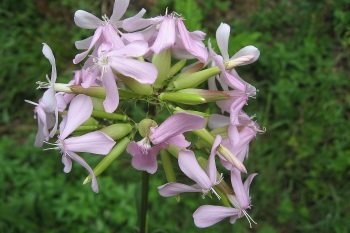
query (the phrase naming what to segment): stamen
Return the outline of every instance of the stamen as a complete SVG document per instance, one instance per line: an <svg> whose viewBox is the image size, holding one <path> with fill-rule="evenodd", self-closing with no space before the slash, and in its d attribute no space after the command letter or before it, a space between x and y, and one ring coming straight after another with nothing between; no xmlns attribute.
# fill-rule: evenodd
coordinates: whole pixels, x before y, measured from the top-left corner
<svg viewBox="0 0 350 233"><path fill-rule="evenodd" d="M38 81L35 83L38 85L37 89L47 89L51 87L53 85L49 82L50 83Z"/></svg>
<svg viewBox="0 0 350 233"><path fill-rule="evenodd" d="M213 187L211 189L214 194L215 194L220 201L221 197L218 193L217 193Z"/></svg>
<svg viewBox="0 0 350 233"><path fill-rule="evenodd" d="M24 100L25 102L31 104L35 106L39 106L37 105L39 104L32 101L28 100Z"/></svg>
<svg viewBox="0 0 350 233"><path fill-rule="evenodd" d="M250 228L252 228L251 220L254 224L257 224L251 217L243 208L242 210L243 214L244 214L248 221L250 225Z"/></svg>

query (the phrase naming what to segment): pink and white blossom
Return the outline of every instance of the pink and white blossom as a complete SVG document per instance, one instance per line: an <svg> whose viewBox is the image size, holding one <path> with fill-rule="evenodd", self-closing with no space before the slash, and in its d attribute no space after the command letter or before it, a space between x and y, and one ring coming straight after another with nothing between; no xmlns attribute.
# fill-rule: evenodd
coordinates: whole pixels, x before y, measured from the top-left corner
<svg viewBox="0 0 350 233"><path fill-rule="evenodd" d="M182 172L188 176L191 179L197 183L191 186L179 183L171 182L158 187L159 195L166 197L173 196L185 192L203 192L203 197L211 191L220 199L220 196L216 192L213 187L220 183L222 180L221 176L218 180L217 173L218 173L216 168L215 157L217 147L221 144L221 136L217 136L213 144L206 169L205 171L201 168L193 152L189 150L182 150L179 152L178 159L179 166Z"/></svg>
<svg viewBox="0 0 350 233"><path fill-rule="evenodd" d="M126 150L130 154L133 156L132 160L132 164L135 169L146 171L152 174L155 173L158 167L156 157L158 154L159 150L168 148L170 144L172 144L181 148L187 148L191 143L186 140L183 134L184 132L196 130L200 129L204 127L206 122L204 118L200 116L192 114L186 113L178 113L171 116L160 125L156 127L150 127L150 135L138 142L130 142ZM150 145L153 144L154 146Z"/></svg>

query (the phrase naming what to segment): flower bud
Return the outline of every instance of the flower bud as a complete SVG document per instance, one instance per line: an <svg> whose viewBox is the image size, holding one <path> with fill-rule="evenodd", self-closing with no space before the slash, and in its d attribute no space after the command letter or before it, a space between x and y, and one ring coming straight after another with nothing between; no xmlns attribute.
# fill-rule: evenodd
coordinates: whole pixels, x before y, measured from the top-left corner
<svg viewBox="0 0 350 233"><path fill-rule="evenodd" d="M159 54L154 53L152 60L152 64L154 64L158 71L158 75L156 80L154 84L152 85L156 88L161 88L163 85L163 83L166 79L168 75L170 69L171 61L171 49L168 49L163 52Z"/></svg>
<svg viewBox="0 0 350 233"><path fill-rule="evenodd" d="M148 137L149 133L151 127L156 127L157 125L158 124L154 121L150 119L146 118L147 119L144 119L139 123L137 127L138 127L139 134L143 137L145 138Z"/></svg>
<svg viewBox="0 0 350 233"><path fill-rule="evenodd" d="M182 76L177 79L173 82L174 88L176 90L195 87L202 83L206 81L210 78L222 72L221 71L217 66L214 67L210 68L193 73L188 75Z"/></svg>
<svg viewBox="0 0 350 233"><path fill-rule="evenodd" d="M99 130L102 132L106 134L111 137L111 138L115 140L120 139L124 137L129 134L132 130L132 126L131 125L126 123L121 123L123 124L114 124L101 129Z"/></svg>
<svg viewBox="0 0 350 233"><path fill-rule="evenodd" d="M130 141L130 139L126 137L125 137L112 148L112 149L100 162L93 170L96 177L100 175L104 170L108 168L110 164L122 154L125 150ZM92 180L90 175L84 180L83 184L87 184L88 183Z"/></svg>
<svg viewBox="0 0 350 233"><path fill-rule="evenodd" d="M181 59L183 60L178 61L176 64L171 67L168 73L168 78L173 76L177 73L184 67L186 63L186 59Z"/></svg>

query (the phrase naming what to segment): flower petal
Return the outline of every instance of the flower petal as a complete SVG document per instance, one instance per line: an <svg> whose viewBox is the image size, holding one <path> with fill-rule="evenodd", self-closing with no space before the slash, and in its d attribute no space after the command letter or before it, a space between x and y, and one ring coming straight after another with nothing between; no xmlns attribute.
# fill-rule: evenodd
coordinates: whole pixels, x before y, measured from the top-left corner
<svg viewBox="0 0 350 233"><path fill-rule="evenodd" d="M193 215L195 225L198 227L203 228L208 227L217 223L228 217L235 216L233 215L238 215L239 211L238 209L227 207L219 206L207 205L203 205L196 210Z"/></svg>
<svg viewBox="0 0 350 233"><path fill-rule="evenodd" d="M205 63L207 61L208 57L208 52L205 47L202 41L195 40L191 38L190 34L187 30L181 18L177 20L177 25L181 39L186 50L192 54L196 57L203 63Z"/></svg>
<svg viewBox="0 0 350 233"><path fill-rule="evenodd" d="M143 84L153 84L157 78L158 72L154 65L150 63L137 60L128 58L116 57L110 57L110 65L112 69L126 76L130 77Z"/></svg>
<svg viewBox="0 0 350 233"><path fill-rule="evenodd" d="M71 137L67 139L64 140L64 148L69 151L78 152L85 152L104 155L108 154L115 144L114 140L104 133L99 131L95 131L83 135L81 136Z"/></svg>
<svg viewBox="0 0 350 233"><path fill-rule="evenodd" d="M206 171L206 172L212 183L212 184L216 184L217 182L217 170L215 160L216 150L217 148L220 144L222 140L222 139L220 135L217 135L214 142L212 146L211 152L209 157L207 166Z"/></svg>
<svg viewBox="0 0 350 233"><path fill-rule="evenodd" d="M213 185L211 181L208 176L200 166L193 152L189 150L182 150L179 152L178 159L179 166L181 170L181 171L185 173L188 177L197 183L201 188L202 189L206 190L210 190Z"/></svg>
<svg viewBox="0 0 350 233"><path fill-rule="evenodd" d="M230 27L229 25L225 23L221 23L216 32L216 37L218 46L225 62L229 60L228 47L230 32Z"/></svg>
<svg viewBox="0 0 350 233"><path fill-rule="evenodd" d="M74 21L77 26L82 28L89 29L94 29L98 27L103 21L98 18L90 13L82 10L79 10L75 12L74 17Z"/></svg>
<svg viewBox="0 0 350 233"><path fill-rule="evenodd" d="M211 130L212 129L218 128L226 126L228 126L230 122L230 118L226 116L217 114L213 114L209 117L208 126Z"/></svg>
<svg viewBox="0 0 350 233"><path fill-rule="evenodd" d="M103 85L106 90L106 98L103 102L103 105L106 112L110 113L114 112L117 108L119 104L119 96L118 89L117 87L115 78L113 73L110 67L106 67L106 71L103 75L102 80Z"/></svg>
<svg viewBox="0 0 350 233"><path fill-rule="evenodd" d="M231 181L233 189L235 193L236 198L241 208L246 209L248 208L250 204L250 200L248 195L247 194L243 185L243 184L240 171L238 169L234 168L231 171Z"/></svg>
<svg viewBox="0 0 350 233"><path fill-rule="evenodd" d="M64 165L64 171L65 173L69 173L71 171L72 167L72 162L70 157L66 155L63 155L61 160Z"/></svg>
<svg viewBox="0 0 350 233"><path fill-rule="evenodd" d="M116 0L114 4L113 11L112 16L111 14L110 20L111 22L116 23L120 20L126 11L128 7L130 0Z"/></svg>
<svg viewBox="0 0 350 233"><path fill-rule="evenodd" d="M77 64L83 60L89 53L93 46L95 46L96 42L100 39L102 32L102 27L98 27L93 36L90 44L87 51L86 49L86 51L76 55L74 59L73 58L73 63L76 64Z"/></svg>
<svg viewBox="0 0 350 233"><path fill-rule="evenodd" d="M185 139L184 135L182 134L180 134L178 135L168 139L167 142L168 143L169 143L181 148L185 148L189 146L190 146L191 143Z"/></svg>
<svg viewBox="0 0 350 233"><path fill-rule="evenodd" d="M51 76L50 84L54 84L56 81L57 77L57 73L55 61L55 58L51 49L46 43L43 43L43 47L42 51L44 55L49 61L50 62L52 67Z"/></svg>
<svg viewBox="0 0 350 233"><path fill-rule="evenodd" d="M79 50L86 50L88 49L90 44L91 44L93 37L94 36L91 36L87 38L82 40L78 41L75 42L75 47Z"/></svg>
<svg viewBox="0 0 350 233"><path fill-rule="evenodd" d="M151 149L153 148L142 148L135 142L130 142L126 150L127 152L133 156L132 161L132 165L135 169L143 171L147 171L148 173L153 174L157 171L158 165L156 156L158 155Z"/></svg>
<svg viewBox="0 0 350 233"><path fill-rule="evenodd" d="M157 38L153 44L150 48L153 51L158 54L173 46L175 43L175 19L165 17L161 23Z"/></svg>
<svg viewBox="0 0 350 233"><path fill-rule="evenodd" d="M254 62L259 58L260 54L260 51L255 47L250 45L243 48L233 55L230 60L245 56L251 56L253 57L249 59L249 61L242 63L239 66L250 64Z"/></svg>
<svg viewBox="0 0 350 233"><path fill-rule="evenodd" d="M199 188L196 188L191 186L179 183L169 182L171 183L168 183L158 187L159 194L164 197L168 197L172 196L185 192L201 192L203 191Z"/></svg>
<svg viewBox="0 0 350 233"><path fill-rule="evenodd" d="M249 175L247 179L245 181L243 185L246 193L248 197L249 198L250 198L249 193L250 186L252 181L256 175L259 175L256 173L252 173L254 174Z"/></svg>
<svg viewBox="0 0 350 233"><path fill-rule="evenodd" d="M200 129L204 127L206 122L205 118L202 117L194 114L184 113L178 113L171 116L155 129L150 138L153 144L158 144L178 135L185 132Z"/></svg>
<svg viewBox="0 0 350 233"><path fill-rule="evenodd" d="M107 54L108 57L116 56L123 57L136 57L134 58L140 57L147 53L149 51L148 44L147 42L143 41L134 41L127 45L116 50L112 51Z"/></svg>
<svg viewBox="0 0 350 233"><path fill-rule="evenodd" d="M72 133L75 129L83 123L91 116L93 108L93 104L91 98L82 94L79 94L71 101L69 109L67 114L67 118L66 123L63 130L61 132L60 136L59 136L61 140L65 139L68 135Z"/></svg>
<svg viewBox="0 0 350 233"><path fill-rule="evenodd" d="M89 165L87 164L85 160L75 153L70 151L67 151L67 155L71 156L70 157L81 165L88 170L92 179L92 183L91 186L92 190L96 193L98 193L98 184L95 176L93 171Z"/></svg>

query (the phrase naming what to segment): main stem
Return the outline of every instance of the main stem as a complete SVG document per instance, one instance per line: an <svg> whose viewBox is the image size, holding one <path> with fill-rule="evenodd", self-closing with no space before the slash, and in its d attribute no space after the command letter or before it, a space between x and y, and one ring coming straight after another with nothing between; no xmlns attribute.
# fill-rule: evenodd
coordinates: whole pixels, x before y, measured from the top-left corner
<svg viewBox="0 0 350 233"><path fill-rule="evenodd" d="M149 180L149 173L145 171L143 171L142 174L142 183L141 202L140 221L140 233L147 233L147 218L148 202L148 198Z"/></svg>

